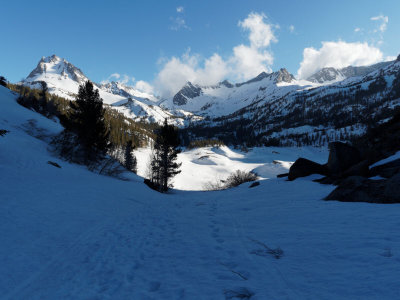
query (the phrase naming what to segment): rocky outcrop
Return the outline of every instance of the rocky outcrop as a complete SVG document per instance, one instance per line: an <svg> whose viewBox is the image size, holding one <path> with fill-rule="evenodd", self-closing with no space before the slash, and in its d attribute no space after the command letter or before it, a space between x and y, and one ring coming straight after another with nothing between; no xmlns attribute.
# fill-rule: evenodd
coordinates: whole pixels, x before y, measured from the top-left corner
<svg viewBox="0 0 400 300"><path fill-rule="evenodd" d="M271 75L275 77L274 82L276 83L285 82L289 83L296 78L286 70L288 69L282 68L277 72L276 72Z"/></svg>
<svg viewBox="0 0 400 300"><path fill-rule="evenodd" d="M201 95L202 91L201 87L194 85L190 82L186 82L188 83L173 97L173 103L176 105L183 105L187 104L188 98L194 98Z"/></svg>
<svg viewBox="0 0 400 300"><path fill-rule="evenodd" d="M390 200L383 197L383 192L385 189L385 184L384 180L371 180L363 177L357 176L353 176L347 178L333 191L324 199L327 200L334 200L346 202L367 202L374 203L378 202L385 203L390 203Z"/></svg>
<svg viewBox="0 0 400 300"><path fill-rule="evenodd" d="M329 170L329 174L339 176L347 170L353 166L359 163L362 159L359 151L354 147L348 144L340 142L333 142L329 144L329 151L330 149L328 161L326 165Z"/></svg>
<svg viewBox="0 0 400 300"><path fill-rule="evenodd" d="M388 178L392 177L397 174L400 173L400 159L396 159L388 163L373 167L370 170L370 176L380 176L384 178Z"/></svg>
<svg viewBox="0 0 400 300"><path fill-rule="evenodd" d="M293 180L300 177L305 177L314 174L328 175L328 170L325 166L304 158L300 158L296 160L294 164L290 167L288 175L288 180L292 181Z"/></svg>
<svg viewBox="0 0 400 300"><path fill-rule="evenodd" d="M336 200L346 202L358 202L381 203L400 203L400 173L388 179L374 180L358 176L349 177L342 181L340 185L325 198L325 200Z"/></svg>
<svg viewBox="0 0 400 300"><path fill-rule="evenodd" d="M340 142L334 142L329 145L330 152L327 164L322 165L304 158L298 158L289 170L288 179L293 180L300 177L304 177L313 174L318 174L328 176L333 178L336 180L340 178L351 176L369 176L368 162L363 160L358 150L351 145Z"/></svg>

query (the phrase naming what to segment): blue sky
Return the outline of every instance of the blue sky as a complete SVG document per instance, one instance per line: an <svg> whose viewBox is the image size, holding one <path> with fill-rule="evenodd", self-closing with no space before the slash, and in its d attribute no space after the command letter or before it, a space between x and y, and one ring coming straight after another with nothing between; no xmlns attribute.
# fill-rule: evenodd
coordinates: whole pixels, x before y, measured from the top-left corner
<svg viewBox="0 0 400 300"><path fill-rule="evenodd" d="M0 74L15 82L28 75L42 56L57 54L80 68L91 79L97 82L114 79L118 77L143 89L151 88L140 80L147 82L163 93L172 93L185 80L206 84L224 77L236 82L256 76L260 70L270 71L285 67L293 74L304 77L317 68L330 65L339 67L348 64L361 65L388 59L400 53L400 1L284 1L259 1L255 0L243 1L159 1L149 0L145 1L9 1L2 3L0 13L1 41Z"/></svg>

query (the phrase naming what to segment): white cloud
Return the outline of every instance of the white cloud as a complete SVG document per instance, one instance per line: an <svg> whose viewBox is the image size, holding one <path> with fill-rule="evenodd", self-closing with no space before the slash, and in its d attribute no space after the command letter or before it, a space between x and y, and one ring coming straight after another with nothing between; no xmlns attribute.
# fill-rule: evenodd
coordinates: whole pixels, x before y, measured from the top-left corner
<svg viewBox="0 0 400 300"><path fill-rule="evenodd" d="M134 82L135 81L135 77L132 77L128 75L124 74L122 75L118 73L113 73L106 79L101 81L101 84L105 84L111 82L109 81L114 81L119 82L126 85L130 82Z"/></svg>
<svg viewBox="0 0 400 300"><path fill-rule="evenodd" d="M370 20L375 21L380 21L380 24L378 28L374 30L374 32L378 32L378 31L382 33L386 31L388 22L389 21L388 16L385 16L381 14L382 15L374 16L376 17L371 17Z"/></svg>
<svg viewBox="0 0 400 300"><path fill-rule="evenodd" d="M237 80L246 80L251 78L255 76L264 71L267 72L271 72L270 66L273 62L273 56L269 51L247 46L243 45L239 45L233 48L233 57L230 58L229 61L233 66L233 72L232 76Z"/></svg>
<svg viewBox="0 0 400 300"><path fill-rule="evenodd" d="M228 77L235 80L246 80L256 76L263 71L270 72L273 61L273 55L269 48L272 43L276 43L277 39L274 34L274 29L279 26L268 23L264 14L250 13L246 19L238 22L239 27L248 32L249 45L240 44L234 47L230 56L224 59L217 52L207 58L203 58L198 55L190 53L190 49L180 57L175 57L161 60L162 68L155 80L155 85L161 95L165 97L171 96L177 92L187 81L204 85L208 85L215 84Z"/></svg>
<svg viewBox="0 0 400 300"><path fill-rule="evenodd" d="M342 68L350 65L357 66L370 65L379 62L383 60L383 55L380 49L377 48L366 43L354 42L356 43L349 43L342 41L334 42L322 42L322 46L319 50L312 47L303 49L303 60L300 64L297 76L301 79L306 79L321 68L326 67Z"/></svg>
<svg viewBox="0 0 400 300"><path fill-rule="evenodd" d="M145 81L141 80L138 80L134 86L135 89L141 92L148 93L148 94L152 94L154 93L154 89L152 85Z"/></svg>
<svg viewBox="0 0 400 300"><path fill-rule="evenodd" d="M172 30L177 31L181 29L191 30L191 29L186 23L185 19L184 19L181 17L178 17L174 18L170 18L172 22L172 23L169 28Z"/></svg>
<svg viewBox="0 0 400 300"><path fill-rule="evenodd" d="M289 31L290 33L294 33L295 29L295 26L294 25L290 25L289 27Z"/></svg>
<svg viewBox="0 0 400 300"><path fill-rule="evenodd" d="M360 32L361 30L362 29L358 27L354 29L354 32Z"/></svg>
<svg viewBox="0 0 400 300"><path fill-rule="evenodd" d="M109 78L114 78L119 79L121 77L119 73L114 73L110 75Z"/></svg>
<svg viewBox="0 0 400 300"><path fill-rule="evenodd" d="M397 59L397 56L386 56L384 60L387 61L392 61Z"/></svg>
<svg viewBox="0 0 400 300"><path fill-rule="evenodd" d="M246 19L242 21L239 21L238 25L244 29L250 31L249 38L251 47L257 48L268 47L271 42L278 42L273 32L273 25L264 22L265 16L264 14L250 13Z"/></svg>
<svg viewBox="0 0 400 300"><path fill-rule="evenodd" d="M176 8L176 11L179 13L183 13L184 11L184 7L182 6L180 6Z"/></svg>
<svg viewBox="0 0 400 300"><path fill-rule="evenodd" d="M155 83L159 93L164 96L171 96L175 93L188 81L204 85L209 85L214 84L221 80L228 72L227 63L217 54L213 54L210 58L205 59L203 65L201 65L202 59L198 55L190 53L190 48L180 57L173 57L166 61L156 78Z"/></svg>

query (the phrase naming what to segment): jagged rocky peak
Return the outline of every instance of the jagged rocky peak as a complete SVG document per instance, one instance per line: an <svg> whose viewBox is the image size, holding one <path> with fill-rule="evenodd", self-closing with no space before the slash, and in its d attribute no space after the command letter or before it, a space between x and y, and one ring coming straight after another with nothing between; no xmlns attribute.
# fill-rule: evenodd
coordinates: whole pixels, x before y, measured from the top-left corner
<svg viewBox="0 0 400 300"><path fill-rule="evenodd" d="M332 67L325 67L320 70L312 75L313 76L308 77L307 80L316 83L322 83L336 80L343 75L340 71Z"/></svg>
<svg viewBox="0 0 400 300"><path fill-rule="evenodd" d="M43 57L42 60L46 63L55 63L62 60L61 58L54 54L48 57ZM63 61L65 61L64 58Z"/></svg>
<svg viewBox="0 0 400 300"><path fill-rule="evenodd" d="M225 80L219 83L221 84L218 85L223 86L230 88L232 88L235 86L227 80Z"/></svg>
<svg viewBox="0 0 400 300"><path fill-rule="evenodd" d="M396 60L396 61L400 61L400 54L399 54Z"/></svg>
<svg viewBox="0 0 400 300"><path fill-rule="evenodd" d="M296 78L292 74L287 71L287 69L283 68L282 68L278 71L273 73L272 75L275 77L274 80L275 83L285 82L289 83Z"/></svg>
<svg viewBox="0 0 400 300"><path fill-rule="evenodd" d="M101 89L113 94L118 95L125 97L131 97L132 95L129 91L133 90L132 89L131 87L126 86L120 82L112 81L110 82L109 82L102 84L99 86Z"/></svg>
<svg viewBox="0 0 400 300"><path fill-rule="evenodd" d="M57 55L53 54L53 55L46 57L42 57L39 62L36 68L28 75L27 80L30 81L38 80L38 77L43 74L49 74L58 75L64 78L70 78L76 82L81 83L87 79L81 70L70 63L64 59L57 56Z"/></svg>
<svg viewBox="0 0 400 300"><path fill-rule="evenodd" d="M251 83L258 82L266 78L270 78L275 83L286 82L290 83L291 81L295 79L295 77L291 74L284 68L281 68L279 71L271 73L262 72L257 76L254 78L243 83L236 84L236 87L239 87L245 84L249 84Z"/></svg>
<svg viewBox="0 0 400 300"><path fill-rule="evenodd" d="M242 83L238 83L234 86L239 87L243 85L252 83L260 81L266 78L270 75L272 74L268 74L265 72L261 72L259 75L254 78Z"/></svg>
<svg viewBox="0 0 400 300"><path fill-rule="evenodd" d="M176 105L185 105L187 102L189 97L191 99L201 95L202 91L201 87L197 85L193 85L191 82L187 82L183 88L173 97L173 103Z"/></svg>

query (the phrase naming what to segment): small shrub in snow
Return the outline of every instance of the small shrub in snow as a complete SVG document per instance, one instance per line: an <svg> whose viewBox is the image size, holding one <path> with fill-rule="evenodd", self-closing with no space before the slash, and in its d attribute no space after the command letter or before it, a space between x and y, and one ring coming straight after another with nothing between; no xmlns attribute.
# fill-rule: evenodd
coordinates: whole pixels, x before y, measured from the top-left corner
<svg viewBox="0 0 400 300"><path fill-rule="evenodd" d="M256 173L237 170L228 177L225 184L226 187L229 188L235 187L247 182L249 182L257 180L258 177Z"/></svg>
<svg viewBox="0 0 400 300"><path fill-rule="evenodd" d="M99 162L93 170L98 170L98 173L104 175L117 178L120 179L124 179L121 175L125 172L125 168L116 160L114 158L108 157Z"/></svg>
<svg viewBox="0 0 400 300"><path fill-rule="evenodd" d="M2 136L6 135L9 131L1 129L0 130L0 136Z"/></svg>
<svg viewBox="0 0 400 300"><path fill-rule="evenodd" d="M218 180L208 182L203 185L203 189L207 191L215 191L222 190L226 189L226 188L223 182L225 181L220 180L216 179Z"/></svg>
<svg viewBox="0 0 400 300"><path fill-rule="evenodd" d="M225 180L215 179L215 181L210 181L203 185L203 189L207 191L213 191L222 190L230 188L235 187L243 183L250 182L257 180L258 178L257 174L253 172L249 172L238 170L229 175L229 177Z"/></svg>

